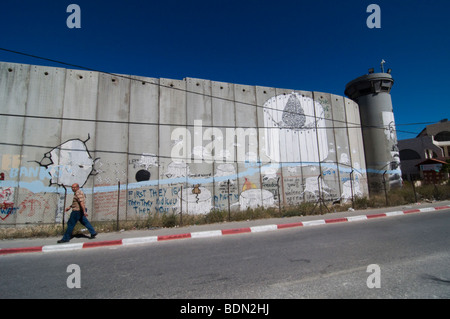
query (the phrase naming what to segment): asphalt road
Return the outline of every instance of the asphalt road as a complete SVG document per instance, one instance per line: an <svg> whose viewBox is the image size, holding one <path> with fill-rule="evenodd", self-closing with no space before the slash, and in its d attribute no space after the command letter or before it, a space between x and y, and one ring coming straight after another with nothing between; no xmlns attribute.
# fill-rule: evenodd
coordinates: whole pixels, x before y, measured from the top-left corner
<svg viewBox="0 0 450 319"><path fill-rule="evenodd" d="M0 295L4 298L228 298L397 298L450 298L450 209L439 211L347 223L329 224L311 227L292 228L274 232L243 234L215 238L168 241L130 247L108 247L50 253L46 254L36 253L0 256ZM368 277L373 284L379 278L380 288L368 288ZM68 278L74 283L79 283L82 288L68 288ZM79 266L79 272L68 272L68 266L74 264ZM379 267L379 272L368 272L368 266L374 264Z"/></svg>

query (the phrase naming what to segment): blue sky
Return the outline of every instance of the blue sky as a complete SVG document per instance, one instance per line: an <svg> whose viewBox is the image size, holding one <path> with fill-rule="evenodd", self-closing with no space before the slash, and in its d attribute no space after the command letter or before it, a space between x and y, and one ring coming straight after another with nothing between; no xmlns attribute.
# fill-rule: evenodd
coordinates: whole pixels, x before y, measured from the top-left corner
<svg viewBox="0 0 450 319"><path fill-rule="evenodd" d="M270 1L244 0L172 0L168 1L138 0L117 1L113 0L72 0L66 1L2 0L0 7L0 48L23 52L107 72L178 79L191 77L242 84L324 92L343 95L346 83L363 74L372 67L379 71L382 58L386 61L385 68L391 68L395 82L391 93L399 139L412 138L423 129L424 125L405 125L412 123L434 122L450 117L450 77L450 1L446 0L373 0L317 1L285 0ZM0 61L55 66L61 65L0 50ZM366 20L370 14L366 12L368 4L379 4L381 11L381 28L368 29ZM80 6L81 28L67 28L67 6L73 3Z"/></svg>

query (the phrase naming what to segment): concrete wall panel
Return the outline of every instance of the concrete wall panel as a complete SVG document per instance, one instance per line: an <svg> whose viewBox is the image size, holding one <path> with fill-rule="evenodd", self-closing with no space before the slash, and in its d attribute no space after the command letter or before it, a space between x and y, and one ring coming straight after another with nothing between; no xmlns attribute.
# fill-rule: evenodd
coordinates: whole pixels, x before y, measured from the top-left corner
<svg viewBox="0 0 450 319"><path fill-rule="evenodd" d="M337 174L339 179L340 193L343 202L347 201L351 196L352 192L351 188L352 184L348 182L351 176L352 167L351 165L349 149L349 141L347 131L347 126L345 110L345 102L343 97L331 94L331 106L333 121L333 131L335 147L336 163Z"/></svg>
<svg viewBox="0 0 450 319"><path fill-rule="evenodd" d="M50 173L53 179L58 174L57 169L58 164L48 152L61 143L60 135L61 131L65 76L66 69L37 66L31 66L27 96L26 115L23 128L23 144L19 177L19 183L31 183L36 182L38 177L43 187L50 184L48 176L42 177L41 172L41 166L51 167ZM57 210L56 205L58 198L56 194L48 193L36 193L24 188L18 188L18 199L19 207L16 223L45 223L54 221ZM54 166L47 166L53 161Z"/></svg>
<svg viewBox="0 0 450 319"><path fill-rule="evenodd" d="M214 208L220 210L231 210L239 208L239 196L237 174L236 149L234 136L235 124L234 89L234 84L212 81L211 84L211 91L212 97L211 101L212 109L212 123L214 131L214 152L215 156L214 167Z"/></svg>
<svg viewBox="0 0 450 319"><path fill-rule="evenodd" d="M127 208L126 215L127 219L146 219L155 212L155 203L158 196L159 187L158 183L159 177L159 166L158 162L159 142L159 131L158 127L159 117L159 80L151 78L132 76L130 83L130 105L128 153L128 167Z"/></svg>
<svg viewBox="0 0 450 319"><path fill-rule="evenodd" d="M63 117L61 135L61 141L62 143L75 138L85 141L88 149L95 150L95 134L97 110L98 82L99 73L95 72L76 70L67 70L65 82Z"/></svg>
<svg viewBox="0 0 450 319"><path fill-rule="evenodd" d="M260 168L261 192L262 205L267 208L270 207L279 207L281 203L280 193L281 185L280 187L281 173L281 164L277 162L271 162L266 149L266 138L271 137L270 132L268 135L269 128L265 127L265 118L264 116L266 111L265 107L267 100L276 95L276 89L268 87L256 87L257 120L258 134L258 164Z"/></svg>
<svg viewBox="0 0 450 319"><path fill-rule="evenodd" d="M21 165L23 137L23 130L25 119L27 95L29 79L29 65L25 65L10 63L2 63L0 66L0 109L5 115L0 116L0 135L2 139L1 152L0 163L0 172L4 180L8 181L8 185L0 186L0 191L2 198L0 205L3 210L2 216L2 224L15 224L19 209L16 203L19 201L17 183L19 180L19 173ZM14 116L7 116L6 114L16 115Z"/></svg>
<svg viewBox="0 0 450 319"><path fill-rule="evenodd" d="M266 111L271 113L276 123L275 127L271 128L271 143L276 145L278 138L280 156L281 178L272 181L273 188L280 190L282 195L281 202L282 206L286 206L295 205L301 202L302 194L302 160L307 154L301 151L303 146L301 136L304 132L294 130L294 124L298 118L302 116L301 111L297 104L302 102L301 94L295 91L286 89L276 89L275 103L270 104ZM274 152L277 153L276 146Z"/></svg>
<svg viewBox="0 0 450 319"><path fill-rule="evenodd" d="M95 156L98 160L98 169L95 177L94 196L94 218L101 220L115 220L118 212L120 216L126 216L126 204L125 199L118 204L117 200L119 196L118 188L119 184L126 185L127 181L128 158L127 154L128 150L128 132L130 89L130 80L126 78L107 74L100 74L99 79L99 85L97 111L97 123L95 137L95 146L96 144ZM126 199L126 191L120 192L120 198Z"/></svg>
<svg viewBox="0 0 450 319"><path fill-rule="evenodd" d="M347 98L345 99L346 113L348 126L349 146L352 166L355 170L354 177L355 182L353 186L354 188L354 194L360 193L363 194L368 194L367 180L366 163L364 152L364 147L362 138L360 117L359 116L359 109L357 104L353 101Z"/></svg>
<svg viewBox="0 0 450 319"><path fill-rule="evenodd" d="M64 202L65 190L71 195L71 185L77 183L85 190L86 196L86 206L89 213L93 212L93 179L91 175L95 173L93 152L95 148L96 125L98 86L98 79L99 75L97 72L77 70L67 70L65 80L64 96L62 118L61 137L60 144L58 148L60 153L58 164L62 170L53 182L59 185L65 185L66 190L59 188L59 208L57 212L57 220L61 220L64 215ZM79 162L78 168L67 167L73 162ZM71 214L65 214L67 220ZM66 202L66 207L70 204Z"/></svg>
<svg viewBox="0 0 450 319"><path fill-rule="evenodd" d="M256 208L263 205L260 176L260 166L258 162L258 140L257 119L256 88L253 86L235 84L234 89L236 122L235 126L237 171L239 175L238 181L238 190L240 191L239 200L240 209L244 210L248 208Z"/></svg>
<svg viewBox="0 0 450 319"><path fill-rule="evenodd" d="M186 125L186 81L182 80L160 79L160 124Z"/></svg>
<svg viewBox="0 0 450 319"><path fill-rule="evenodd" d="M179 210L183 213L196 214L204 214L210 211L214 204L214 184L212 183L214 172L213 161L211 149L208 145L211 145L212 123L211 81L191 78L186 78L187 97L187 129L190 133L191 139L191 156L188 162L189 172L186 183L183 185L183 189L178 197Z"/></svg>
<svg viewBox="0 0 450 319"><path fill-rule="evenodd" d="M29 72L30 66L10 63L2 63L0 66L1 77L0 78L0 97L1 113L16 115L18 116L4 116L0 117L0 133L4 141L8 141L8 144L15 144L20 146L22 143L22 137L24 118L26 107L27 95L29 79ZM9 154L5 148L5 154Z"/></svg>
<svg viewBox="0 0 450 319"><path fill-rule="evenodd" d="M333 126L332 96L329 93L315 92L316 101L321 104L323 112L322 114L316 114L316 117L323 118L324 120L324 126L318 127L317 132L319 138L322 134L324 137L322 143L326 143L322 149L326 149L328 155L320 162L321 178L321 188L320 190L322 198L326 200L336 200L340 198L341 194L338 168L336 164L337 163L336 152L336 144Z"/></svg>
<svg viewBox="0 0 450 319"><path fill-rule="evenodd" d="M254 208L261 206L279 208L308 201L348 199L351 191L356 195L366 195L368 191L358 105L351 100L327 93L260 87L190 78L178 80L104 74L95 72L0 63L0 100L2 112L19 116L0 117L3 124L0 129L7 140L2 147L2 172L5 178L0 187L3 197L9 195L9 203L3 199L2 206L11 205L15 208L14 215L3 217L9 212L2 210L2 224L47 223L61 222L65 199L71 201L71 190L65 198L64 184L68 189L73 181L82 185L88 197L88 211L92 220L116 220L145 219L154 214L204 214L212 209L231 210ZM353 169L352 188L348 184Z"/></svg>
<svg viewBox="0 0 450 319"><path fill-rule="evenodd" d="M159 165L159 173L160 177L159 186L159 191L156 205L160 213L173 213L177 212L180 199L179 194L189 175L189 169L188 162L191 157L192 145L190 133L187 127L187 119L186 80L160 79L159 104Z"/></svg>

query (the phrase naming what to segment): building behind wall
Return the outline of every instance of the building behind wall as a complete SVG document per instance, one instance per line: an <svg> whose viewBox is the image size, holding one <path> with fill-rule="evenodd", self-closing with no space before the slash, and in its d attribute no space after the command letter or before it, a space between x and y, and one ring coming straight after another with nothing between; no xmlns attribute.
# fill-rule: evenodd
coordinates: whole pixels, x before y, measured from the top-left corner
<svg viewBox="0 0 450 319"><path fill-rule="evenodd" d="M86 194L91 219L95 221L144 219L153 214L204 214L214 209L244 210L249 208L290 206L307 201L348 201L354 196L365 196L369 194L365 153L359 104L349 98L327 93L245 85L190 78L179 80L117 75L96 72L1 62L0 67L0 108L1 162L0 201L2 208L0 224L7 226L61 222L65 200L71 198L70 184L81 184Z"/></svg>
<svg viewBox="0 0 450 319"><path fill-rule="evenodd" d="M403 177L408 180L416 180L424 178L424 173L420 168L420 163L430 159L437 160L437 163L444 162L450 158L450 123L446 118L436 123L428 125L414 138L410 139L399 140L400 155L402 166ZM429 173L425 173L428 178ZM437 180L434 177L432 180Z"/></svg>

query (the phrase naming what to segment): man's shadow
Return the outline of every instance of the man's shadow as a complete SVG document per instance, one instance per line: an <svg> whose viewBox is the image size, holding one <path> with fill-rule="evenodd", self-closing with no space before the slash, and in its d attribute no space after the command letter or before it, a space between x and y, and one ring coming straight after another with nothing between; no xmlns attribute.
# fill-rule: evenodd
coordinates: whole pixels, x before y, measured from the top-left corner
<svg viewBox="0 0 450 319"><path fill-rule="evenodd" d="M72 238L86 238L90 239L91 237L81 233L76 233L78 234L74 234L73 233Z"/></svg>

